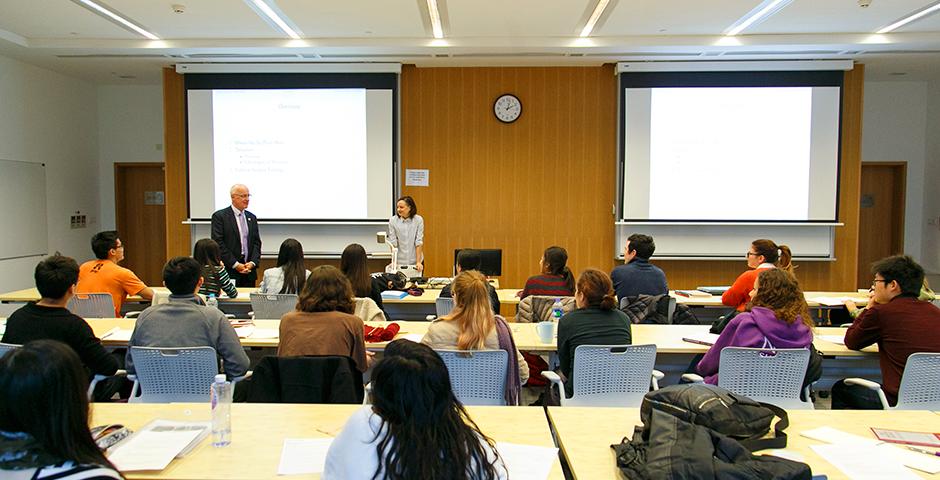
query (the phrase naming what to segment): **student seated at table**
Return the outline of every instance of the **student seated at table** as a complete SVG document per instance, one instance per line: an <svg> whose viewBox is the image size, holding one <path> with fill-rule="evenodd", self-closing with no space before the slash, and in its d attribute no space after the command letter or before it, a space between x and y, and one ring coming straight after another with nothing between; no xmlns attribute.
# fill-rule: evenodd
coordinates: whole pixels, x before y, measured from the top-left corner
<svg viewBox="0 0 940 480"><path fill-rule="evenodd" d="M119 367L118 361L103 347L90 326L80 317L70 312L66 307L73 294L79 274L79 266L74 259L56 254L45 259L37 264L34 274L35 284L42 298L34 303L29 303L10 314L1 342L18 345L36 340L49 339L63 342L75 351L84 366L91 375L113 375ZM106 400L117 390L119 382L103 382L95 389L95 400Z"/></svg>
<svg viewBox="0 0 940 480"><path fill-rule="evenodd" d="M862 306L857 305L852 299L845 299L843 302L851 319L858 318L872 302ZM938 298L935 293L930 287L926 278L925 278L917 298L919 301L932 302Z"/></svg>
<svg viewBox="0 0 940 480"><path fill-rule="evenodd" d="M874 278L871 286L869 307L865 309L846 331L844 341L847 348L859 350L874 344L878 345L883 388L886 397L890 405L896 405L900 382L907 359L912 353L925 352L940 352L940 309L928 302L917 300L924 282L924 269L910 257L900 255L885 258L874 263L871 268ZM876 392L857 385L845 385L841 379L832 386L832 408L882 409Z"/></svg>
<svg viewBox="0 0 940 480"><path fill-rule="evenodd" d="M125 257L125 247L116 231L102 231L93 236L91 242L92 249L97 259L83 263L80 268L79 280L74 293L111 293L115 309L115 316L120 318L121 306L128 295L138 295L145 300L151 300L153 296L153 290L145 285L131 270L118 265Z"/></svg>
<svg viewBox="0 0 940 480"><path fill-rule="evenodd" d="M363 246L354 243L347 246L342 253L340 263L340 269L350 282L356 297L372 299L383 312L385 311L381 293L386 289L383 281L377 278L371 276L368 270L367 255Z"/></svg>
<svg viewBox="0 0 940 480"><path fill-rule="evenodd" d="M753 288L755 280L760 272L768 269L779 268L792 274L794 270L792 263L792 253L788 246L775 244L772 240L764 239L753 240L747 252L746 259L749 270L741 274L727 291L722 295L722 303L727 306L733 307L739 312L743 312L750 298L750 293Z"/></svg>
<svg viewBox="0 0 940 480"><path fill-rule="evenodd" d="M809 314L804 294L794 276L783 269L765 269L760 271L751 291L752 298L745 311L731 319L715 342L697 365L697 373L704 377L706 383L717 384L719 372L718 370L721 350L726 347L744 347L776 349L810 348L813 340L813 321ZM816 368L811 360L807 370Z"/></svg>
<svg viewBox="0 0 940 480"><path fill-rule="evenodd" d="M665 273L658 267L650 263L649 260L655 250L655 243L652 237L644 234L632 234L628 238L623 250L624 256L624 264L614 268L611 273L611 277L616 295L620 299L635 297L642 295L648 295L652 296L668 294L668 287Z"/></svg>
<svg viewBox="0 0 940 480"><path fill-rule="evenodd" d="M364 480L369 479L473 479L486 480L507 478L507 471L495 448L495 443L481 431L453 393L447 368L438 354L424 345L401 339L389 343L385 350L383 359L377 363L372 374L371 405L362 407L353 414L329 447L322 479Z"/></svg>
<svg viewBox="0 0 940 480"><path fill-rule="evenodd" d="M297 310L286 314L280 319L278 356L327 355L346 356L350 358L360 372L365 372L371 364L373 354L365 350L363 321L353 314L355 306L352 288L348 279L335 267L326 265L314 268L304 284L298 299Z"/></svg>
<svg viewBox="0 0 940 480"><path fill-rule="evenodd" d="M525 383L529 375L528 365L516 347L509 326L502 317L493 313L486 287L487 283L485 277L478 271L464 271L455 278L451 285L455 305L451 313L432 322L421 342L437 349L479 350L486 349L492 350L501 349L508 352L506 392L507 405L517 405L521 384Z"/></svg>
<svg viewBox="0 0 940 480"><path fill-rule="evenodd" d="M458 254L455 268L458 274L464 271L478 271L482 262L482 256L478 250L468 249L462 249ZM487 288L490 301L493 308L494 314L499 314L500 302L496 289L487 280ZM452 298L451 285L445 285L439 294L439 298Z"/></svg>
<svg viewBox="0 0 940 480"><path fill-rule="evenodd" d="M303 248L299 241L289 237L281 243L275 268L264 270L263 279L259 288L259 293L272 294L298 294L303 287L305 280L309 277L311 272L305 268Z"/></svg>
<svg viewBox="0 0 940 480"><path fill-rule="evenodd" d="M149 307L139 314L128 346L157 347L194 347L211 346L221 356L225 373L230 378L244 375L248 371L249 361L234 329L221 311L214 307L206 306L196 293L203 282L202 265L191 257L174 257L167 262L163 271L163 283L171 292L168 302ZM129 347L125 360L126 369L129 374L135 373L132 354Z"/></svg>
<svg viewBox="0 0 940 480"><path fill-rule="evenodd" d="M530 295L563 296L574 296L574 275L567 266L568 255L564 247L552 246L547 248L539 262L540 274L531 277L527 280L523 290L517 292L517 297L524 298Z"/></svg>
<svg viewBox="0 0 940 480"><path fill-rule="evenodd" d="M202 271L203 283L198 293L205 296L212 295L219 297L223 291L230 298L234 298L238 296L238 291L227 272L221 260L221 251L218 243L208 237L197 241L194 247L193 258L202 265Z"/></svg>
<svg viewBox="0 0 940 480"><path fill-rule="evenodd" d="M566 397L572 397L574 382L578 381L573 377L575 349L581 345L624 345L631 344L631 323L627 315L617 309L612 282L606 273L595 269L587 269L581 273L577 281L575 296L577 309L564 315L558 322L557 346L560 365L560 372L565 380Z"/></svg>
<svg viewBox="0 0 940 480"><path fill-rule="evenodd" d="M5 354L0 360L0 477L9 480L29 479L96 480L122 478L94 442L88 428L89 403L86 394L88 380L78 356L65 344L51 340L37 340Z"/></svg>

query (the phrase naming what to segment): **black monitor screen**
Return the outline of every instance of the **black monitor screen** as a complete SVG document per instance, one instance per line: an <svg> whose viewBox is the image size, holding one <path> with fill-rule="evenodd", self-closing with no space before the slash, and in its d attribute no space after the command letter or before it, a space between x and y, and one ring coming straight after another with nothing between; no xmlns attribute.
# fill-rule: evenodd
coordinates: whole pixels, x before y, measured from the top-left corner
<svg viewBox="0 0 940 480"><path fill-rule="evenodd" d="M479 252L481 257L481 264L479 269L484 275L491 276L501 276L502 256L502 249L472 249ZM454 264L456 267L457 261L457 257L462 249L456 249L454 255Z"/></svg>

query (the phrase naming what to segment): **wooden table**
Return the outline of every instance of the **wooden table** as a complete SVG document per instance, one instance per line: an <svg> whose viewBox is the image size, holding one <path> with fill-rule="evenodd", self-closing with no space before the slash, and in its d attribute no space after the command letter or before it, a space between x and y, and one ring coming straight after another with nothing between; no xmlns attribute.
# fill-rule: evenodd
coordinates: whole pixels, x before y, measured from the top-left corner
<svg viewBox="0 0 940 480"><path fill-rule="evenodd" d="M422 320L428 315L436 314L434 304L440 293L440 289L426 289L422 295L418 296L409 295L401 299L383 299L386 310L394 320ZM238 295L234 298L229 298L224 295L218 298L220 308L227 313L235 314L241 317L250 310L250 293L256 293L259 289L252 287L238 288ZM36 287L0 294L0 303L23 303L40 300L40 296ZM498 289L497 293L501 304L501 314L506 317L514 316L519 299L516 295L518 289ZM135 295L127 297L124 303L124 311L141 310L151 302ZM169 294L167 287L151 287L154 291Z"/></svg>
<svg viewBox="0 0 940 480"><path fill-rule="evenodd" d="M868 302L868 293L861 293L857 291L847 292L808 291L804 293L808 305L813 308L826 307L813 299L823 297L845 297L850 298L857 303L863 305ZM678 294L673 290L669 294L676 299L678 303L696 307L711 307L732 308L722 304L720 295L709 296L702 296L688 297Z"/></svg>
<svg viewBox="0 0 940 480"><path fill-rule="evenodd" d="M634 425L641 425L638 408L628 408L549 407L549 418L556 432L559 445L576 479L618 479L622 477L616 466L615 454L609 445L619 444L624 436L632 438ZM815 453L809 446L823 443L800 436L800 432L824 426L829 426L853 434L874 438L869 427L881 427L905 430L940 432L940 416L928 411L898 411L798 410L788 412L789 420L787 452L795 453L811 466L814 475L825 474L831 480L847 478L844 474ZM940 478L940 474L931 476L915 470L910 470L925 478Z"/></svg>
<svg viewBox="0 0 940 480"><path fill-rule="evenodd" d="M227 480L267 478L276 478L284 438L325 438L337 435L348 418L360 405L252 404L232 404L232 444L223 448L213 448L207 438L184 458L175 460L162 472L127 472L127 478L139 478ZM467 407L471 416L485 434L497 441L548 447L554 447L544 412L540 407L473 407ZM92 425L119 423L136 430L155 418L173 420L206 421L210 419L209 404L113 404L95 403L92 412ZM560 462L556 458L549 479L563 479ZM319 478L319 475L308 476L300 478Z"/></svg>

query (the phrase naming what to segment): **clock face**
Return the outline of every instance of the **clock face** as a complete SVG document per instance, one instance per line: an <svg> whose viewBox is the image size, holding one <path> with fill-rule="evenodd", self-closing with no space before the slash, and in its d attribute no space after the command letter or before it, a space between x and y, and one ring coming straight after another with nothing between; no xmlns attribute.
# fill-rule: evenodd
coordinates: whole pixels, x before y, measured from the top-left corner
<svg viewBox="0 0 940 480"><path fill-rule="evenodd" d="M498 97L494 103L494 113L497 119L505 123L511 123L517 120L521 114L522 110L522 106L520 100L515 96L511 94L505 94Z"/></svg>

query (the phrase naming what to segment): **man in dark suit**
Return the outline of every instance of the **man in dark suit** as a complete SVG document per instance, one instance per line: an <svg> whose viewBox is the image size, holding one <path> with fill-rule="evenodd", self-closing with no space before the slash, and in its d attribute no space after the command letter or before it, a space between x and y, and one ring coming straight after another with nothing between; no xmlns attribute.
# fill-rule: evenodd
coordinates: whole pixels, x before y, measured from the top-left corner
<svg viewBox="0 0 940 480"><path fill-rule="evenodd" d="M261 242L256 216L246 210L249 203L250 195L248 188L244 185L236 184L230 190L232 206L217 211L212 215L211 224L211 238L219 244L223 263L230 277L236 280L236 286L243 287L255 287L257 276L256 268L260 264Z"/></svg>

